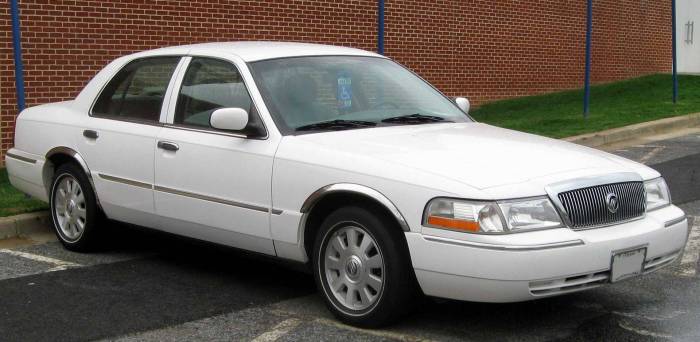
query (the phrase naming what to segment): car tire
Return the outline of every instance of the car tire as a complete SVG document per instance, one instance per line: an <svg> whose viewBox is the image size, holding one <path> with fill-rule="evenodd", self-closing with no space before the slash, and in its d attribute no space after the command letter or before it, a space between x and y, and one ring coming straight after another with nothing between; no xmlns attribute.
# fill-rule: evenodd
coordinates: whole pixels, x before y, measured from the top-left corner
<svg viewBox="0 0 700 342"><path fill-rule="evenodd" d="M79 252L87 252L95 250L98 246L100 241L101 226L104 221L104 216L97 204L95 193L84 171L77 165L73 163L67 163L59 166L54 173L49 200L51 214L54 231L59 241L69 250Z"/></svg>
<svg viewBox="0 0 700 342"><path fill-rule="evenodd" d="M411 310L413 303L419 301L417 286L403 232L397 227L396 223L381 215L376 215L363 207L343 207L329 214L321 225L315 241L312 261L316 283L329 309L338 319L347 324L365 328L376 328L392 323Z"/></svg>

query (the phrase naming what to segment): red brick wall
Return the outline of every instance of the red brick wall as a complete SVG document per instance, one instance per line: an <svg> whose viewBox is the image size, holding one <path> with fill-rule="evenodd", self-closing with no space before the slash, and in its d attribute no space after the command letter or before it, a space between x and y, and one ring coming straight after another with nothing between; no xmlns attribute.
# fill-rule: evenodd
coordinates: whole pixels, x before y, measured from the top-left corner
<svg viewBox="0 0 700 342"><path fill-rule="evenodd" d="M374 50L376 46L376 1L347 0L341 1L266 0L262 1L188 0L180 1L106 1L21 0L21 14L27 102L29 106L72 98L101 67L114 58L128 53L157 47L199 42L242 40L277 40L319 42ZM585 0L542 0L524 1L502 0L428 1L386 0L386 53L415 70L448 94L468 96L477 104L488 100L539 93L581 86L583 76L585 21ZM593 78L597 83L670 70L670 1L626 0L596 0L594 10L594 23ZM9 6L6 2L0 9L0 157L13 143L12 134L16 112Z"/></svg>
<svg viewBox="0 0 700 342"><path fill-rule="evenodd" d="M448 94L468 96L477 103L497 99L581 87L583 83L585 54L586 0L532 0L528 1L496 0L472 0L468 1L387 1L387 15L386 54L414 69ZM592 62L592 78L594 82L612 81L652 73L669 71L671 67L671 20L670 1L622 0L595 0L594 5L594 20Z"/></svg>

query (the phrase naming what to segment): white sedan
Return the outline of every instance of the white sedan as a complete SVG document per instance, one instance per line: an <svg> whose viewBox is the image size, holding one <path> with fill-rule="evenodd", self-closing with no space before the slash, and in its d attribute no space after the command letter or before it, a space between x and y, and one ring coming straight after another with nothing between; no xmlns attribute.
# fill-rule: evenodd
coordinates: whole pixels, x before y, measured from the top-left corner
<svg viewBox="0 0 700 342"><path fill-rule="evenodd" d="M667 185L656 171L637 163L585 147L478 123L468 116L469 102L462 97L453 101L407 69L385 57L357 49L308 44L256 42L202 44L158 49L118 58L97 74L74 100L28 108L17 117L15 147L7 153L6 164L13 186L34 197L49 202L56 235L68 250L93 250L103 236L103 219L121 221L307 264L331 312L347 323L368 327L386 324L400 316L421 295L481 302L515 302L569 293L652 272L673 262L680 255L688 234L685 213L671 203Z"/></svg>

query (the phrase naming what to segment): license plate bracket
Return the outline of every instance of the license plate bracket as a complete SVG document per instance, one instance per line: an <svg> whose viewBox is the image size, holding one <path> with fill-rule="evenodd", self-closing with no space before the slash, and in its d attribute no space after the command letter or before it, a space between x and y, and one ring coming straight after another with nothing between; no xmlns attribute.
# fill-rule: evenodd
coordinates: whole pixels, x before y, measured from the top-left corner
<svg viewBox="0 0 700 342"><path fill-rule="evenodd" d="M643 271L644 261L646 259L647 247L646 245L644 246L639 246L613 252L611 259L611 274L610 281L614 283L635 276L641 275Z"/></svg>

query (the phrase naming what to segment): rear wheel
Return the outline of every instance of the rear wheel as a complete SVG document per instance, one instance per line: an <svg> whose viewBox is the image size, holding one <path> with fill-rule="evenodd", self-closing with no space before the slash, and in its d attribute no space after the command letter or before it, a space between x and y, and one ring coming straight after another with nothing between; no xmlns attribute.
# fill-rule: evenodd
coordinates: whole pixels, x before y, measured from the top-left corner
<svg viewBox="0 0 700 342"><path fill-rule="evenodd" d="M342 322L363 327L377 327L391 323L405 313L415 299L415 282L402 233L390 220L359 207L345 207L332 212L323 222L316 239L313 261L316 281L328 307Z"/></svg>
<svg viewBox="0 0 700 342"><path fill-rule="evenodd" d="M102 215L97 205L95 194L87 177L81 168L71 162L58 166L52 184L50 199L50 207L54 229L58 238L67 249L75 251L83 252L95 249L98 243L99 233L98 225L102 221Z"/></svg>

